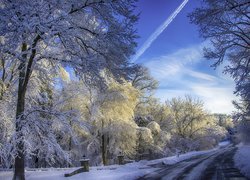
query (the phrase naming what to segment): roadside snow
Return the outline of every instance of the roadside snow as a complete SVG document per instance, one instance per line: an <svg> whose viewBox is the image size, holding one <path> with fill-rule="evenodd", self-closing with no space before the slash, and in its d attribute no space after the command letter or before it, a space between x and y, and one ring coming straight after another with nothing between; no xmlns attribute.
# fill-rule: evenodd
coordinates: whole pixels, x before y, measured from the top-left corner
<svg viewBox="0 0 250 180"><path fill-rule="evenodd" d="M156 170L156 168L153 168L145 165L138 162L139 163L132 163L121 166L117 165L108 166L102 167L103 166L95 167L91 167L89 172L86 172L82 173L69 177L64 177L64 173L69 173L77 169L78 168L51 169L35 170L28 170L25 172L27 180L60 180L64 179L73 180L85 179L86 180L118 180L135 179L152 172ZM11 180L13 176L13 172L9 171L0 171L0 180Z"/></svg>
<svg viewBox="0 0 250 180"><path fill-rule="evenodd" d="M234 161L237 168L240 169L241 173L248 177L249 179L250 177L250 145L242 145L242 144L238 146L238 149L234 157Z"/></svg>
<svg viewBox="0 0 250 180"><path fill-rule="evenodd" d="M219 142L218 146L220 147L224 147L229 145L231 142L229 141L223 141Z"/></svg>
<svg viewBox="0 0 250 180"><path fill-rule="evenodd" d="M147 160L146 165L152 165L162 163L169 165L171 165L179 162L193 157L196 156L205 154L216 151L219 148L215 148L215 149L203 151L194 151L183 154L180 154L179 157L175 156L159 159L148 161Z"/></svg>
<svg viewBox="0 0 250 180"><path fill-rule="evenodd" d="M124 165L117 165L105 166L91 167L89 172L85 172L69 177L64 177L64 173L70 173L78 168L65 168L35 169L26 169L26 180L42 180L46 179L51 180L61 180L65 179L72 180L77 180L81 179L90 180L125 180L136 179L159 169L151 166L152 165L161 163L166 164L174 164L181 161L200 155L212 152L218 149L213 149L206 151L200 151L190 152L185 154L181 154L179 157L175 156L154 160L149 161L145 160L140 161L131 163ZM0 171L0 180L11 180L13 176L13 171Z"/></svg>

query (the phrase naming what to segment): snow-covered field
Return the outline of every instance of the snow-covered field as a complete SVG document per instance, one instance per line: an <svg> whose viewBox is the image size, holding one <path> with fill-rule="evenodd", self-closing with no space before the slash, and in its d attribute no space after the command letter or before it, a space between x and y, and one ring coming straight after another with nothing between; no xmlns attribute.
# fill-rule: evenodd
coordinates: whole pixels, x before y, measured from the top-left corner
<svg viewBox="0 0 250 180"><path fill-rule="evenodd" d="M242 144L238 146L238 149L234 157L234 161L237 168L240 169L241 173L248 177L249 179L250 177L250 145L242 145Z"/></svg>
<svg viewBox="0 0 250 180"><path fill-rule="evenodd" d="M35 169L37 170L27 169L26 172L26 179L29 180L63 180L61 179L76 180L82 179L89 180L126 180L135 179L157 170L157 168L153 168L151 165L160 163L169 164L174 164L181 161L185 160L194 156L205 154L217 150L213 149L214 150L204 151L190 152L185 154L181 154L179 157L175 156L154 160L149 161L145 160L124 165L101 166L95 167L90 167L90 172L86 172L82 173L69 177L65 178L63 174L71 172L78 168L67 168L57 169L53 168L49 169ZM0 171L0 180L11 180L13 175L12 171Z"/></svg>

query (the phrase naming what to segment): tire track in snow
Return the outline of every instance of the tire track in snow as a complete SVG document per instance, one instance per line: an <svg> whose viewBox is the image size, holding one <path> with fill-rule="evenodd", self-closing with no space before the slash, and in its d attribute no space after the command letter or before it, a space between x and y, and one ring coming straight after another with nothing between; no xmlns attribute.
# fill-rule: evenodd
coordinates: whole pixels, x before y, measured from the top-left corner
<svg viewBox="0 0 250 180"><path fill-rule="evenodd" d="M140 180L149 179L178 180L191 180L210 179L225 180L235 178L242 180L247 180L234 166L232 159L234 153L237 148L229 146L229 147L217 150L217 151L209 153L204 155L200 155L177 163L173 165L169 165L159 164L155 167L162 168L140 178Z"/></svg>

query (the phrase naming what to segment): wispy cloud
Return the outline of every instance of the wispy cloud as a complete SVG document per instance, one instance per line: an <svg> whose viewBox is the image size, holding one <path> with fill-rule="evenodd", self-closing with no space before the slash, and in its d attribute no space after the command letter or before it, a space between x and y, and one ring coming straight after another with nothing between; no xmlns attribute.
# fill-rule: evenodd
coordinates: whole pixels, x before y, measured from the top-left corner
<svg viewBox="0 0 250 180"><path fill-rule="evenodd" d="M157 38L169 25L175 18L180 12L188 2L190 0L184 0L178 8L165 20L163 24L158 27L151 35L142 46L137 52L135 56L133 57L132 62L134 62L146 51Z"/></svg>
<svg viewBox="0 0 250 180"><path fill-rule="evenodd" d="M160 82L160 86L155 95L163 101L170 99L174 97L183 96L187 94L197 97L204 101L205 108L210 111L214 113L231 113L234 109L234 108L231 102L233 100L237 97L233 94L234 86L232 79L225 79L223 74L220 72L221 70L204 72L199 67L206 65L207 67L206 60L203 58L202 51L204 44L203 42L202 44L189 47L184 49L180 49L174 53L150 59L144 64L150 69L152 76Z"/></svg>
<svg viewBox="0 0 250 180"><path fill-rule="evenodd" d="M233 100L237 99L235 95L233 93L234 89L233 85L234 84L222 86L224 85L210 86L202 85L196 84L198 85L193 85L191 86L192 90L192 93L195 94L205 102L205 107L212 112L217 113L230 113L235 110L232 104L232 100Z"/></svg>
<svg viewBox="0 0 250 180"><path fill-rule="evenodd" d="M193 65L201 61L202 57L202 49L203 45L197 45L195 46L190 47L183 49L181 49L171 54L166 55L150 59L145 63L143 64L146 66L150 69L152 74L156 79L161 80L165 80L172 79L172 76L175 76L175 78L183 74L185 70L187 65Z"/></svg>
<svg viewBox="0 0 250 180"><path fill-rule="evenodd" d="M189 69L186 69L184 70L185 74L186 74L192 77L207 81L215 81L217 78L215 76L200 72Z"/></svg>
<svg viewBox="0 0 250 180"><path fill-rule="evenodd" d="M232 100L233 100L237 99L233 93L234 87L230 86L223 87L223 86L219 87L202 84L193 84L191 85L187 85L186 87L173 89L161 89L157 90L156 95L156 97L160 98L162 102L169 100L175 97L183 97L186 95L192 95L193 97L197 97L203 101L205 109L213 113L224 113L229 114L233 111L235 110L232 104Z"/></svg>

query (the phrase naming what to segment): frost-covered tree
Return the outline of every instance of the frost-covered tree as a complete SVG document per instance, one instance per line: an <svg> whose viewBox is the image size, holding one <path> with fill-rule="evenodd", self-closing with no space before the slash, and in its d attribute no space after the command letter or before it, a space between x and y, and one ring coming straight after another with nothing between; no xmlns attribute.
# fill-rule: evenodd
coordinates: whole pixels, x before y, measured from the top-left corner
<svg viewBox="0 0 250 180"><path fill-rule="evenodd" d="M231 116L226 114L213 114L213 116L216 120L218 125L223 127L227 129L228 130L234 127L233 120Z"/></svg>
<svg viewBox="0 0 250 180"><path fill-rule="evenodd" d="M11 89L15 83L15 82L17 78L17 62L9 60L7 56L6 58L6 55L0 53L0 62L1 60L0 67L0 72L1 76L0 83L0 100L1 100L7 95L11 95L9 94L11 90ZM0 37L0 42L3 41L3 38Z"/></svg>
<svg viewBox="0 0 250 180"><path fill-rule="evenodd" d="M203 105L201 101L200 100L196 100L189 96L187 96L183 99L179 98L174 98L170 101L167 102L167 106L171 109L175 126L174 130L177 135L184 138L192 138L197 132L202 131L206 124L205 118L206 114L203 109Z"/></svg>
<svg viewBox="0 0 250 180"><path fill-rule="evenodd" d="M152 121L145 127L138 127L137 130L137 152L136 157L137 155L138 159L145 159L145 158L149 159L153 159L157 158L162 157L165 155L165 150L170 139L170 134L162 130L160 126L157 122L153 121Z"/></svg>
<svg viewBox="0 0 250 180"><path fill-rule="evenodd" d="M166 155L167 151L166 153L165 151L168 145L169 141L171 137L170 133L167 132L162 130L160 126L157 122L153 121L146 126L148 127L151 131L153 139L154 140L153 147L151 151L151 158L158 158L163 156Z"/></svg>
<svg viewBox="0 0 250 180"><path fill-rule="evenodd" d="M56 74L61 75L62 68L54 69L50 64L45 61L41 61L39 72L35 68L30 78L29 83L27 90L26 101L26 107L25 111L23 115L26 121L26 123L23 128L25 132L23 138L25 139L24 144L25 148L25 156L28 160L26 163L27 166L32 167L42 167L59 166L65 164L65 162L70 160L68 154L60 143L59 135L66 134L71 135L72 133L70 125L68 121L69 118L75 118L74 113L67 109L62 109L63 102L67 100L64 96L61 95L55 87L56 80L60 76L55 76Z"/></svg>
<svg viewBox="0 0 250 180"><path fill-rule="evenodd" d="M112 159L121 152L125 155L130 156L135 152L136 140L136 128L137 126L133 120L134 116L134 111L138 98L139 92L130 83L125 81L121 84L112 79L109 80L107 89L101 91L97 96L96 102L94 104L96 111L93 115L92 123L94 126L94 128L97 139L102 157L102 163L107 166L108 162L108 159Z"/></svg>
<svg viewBox="0 0 250 180"><path fill-rule="evenodd" d="M149 121L152 120L150 114L146 108L147 107L154 101L154 96L153 98L154 92L158 87L158 83L150 74L149 69L143 66L138 66L137 68L138 70L133 74L131 78L131 82L133 86L134 87L140 91L140 97L138 102L136 106L135 115L135 120L138 124L140 126L146 126ZM144 120L145 122L145 123L143 122Z"/></svg>
<svg viewBox="0 0 250 180"><path fill-rule="evenodd" d="M62 89L58 90L58 94L60 101L64 101L61 105L61 112L68 111L72 111L71 116L67 118L68 123L74 133L65 133L59 129L60 130L56 132L59 140L59 144L69 153L70 163L69 165L77 166L79 161L78 160L82 158L83 155L87 155L87 149L88 143L92 137L91 131L92 129L91 122L92 116L95 110L92 103L94 102L96 89L88 87L82 80L69 80L65 79L68 80L62 84ZM93 160L91 157L91 162Z"/></svg>
<svg viewBox="0 0 250 180"><path fill-rule="evenodd" d="M27 91L30 79L35 69L40 70L40 62L47 61L54 67L58 67L62 64L66 66L71 66L78 75L85 74L89 74L94 78L96 82L101 79L99 75L100 70L106 68L117 77L125 76L131 68L128 61L128 57L133 53L135 34L133 25L137 18L133 13L134 5L134 0L128 1L105 1L101 0L91 1L87 0L83 1L77 1L73 0L67 1L14 1L0 0L0 34L1 38L0 51L1 56L4 56L6 61L10 61L17 65L18 83L18 93L16 111L16 131L14 139L16 143L15 168L14 179L25 179L24 174L24 159L26 147L24 145L25 124L29 124L29 120L24 116L27 96Z"/></svg>
<svg viewBox="0 0 250 180"><path fill-rule="evenodd" d="M12 95L7 97L6 98L6 93L3 98L0 101L0 167L3 168L10 168L13 162L13 157L11 157L10 152L12 151L12 147L10 142L14 129L14 118L15 110L11 107L15 106L15 102L16 103Z"/></svg>
<svg viewBox="0 0 250 180"><path fill-rule="evenodd" d="M138 89L141 93L140 101L138 102L137 106L140 104L146 103L149 101L150 97L152 97L154 92L157 88L158 87L158 83L150 74L149 69L143 66L138 66L137 69L133 75L132 74L131 80L132 86Z"/></svg>
<svg viewBox="0 0 250 180"><path fill-rule="evenodd" d="M249 102L250 98L249 84L250 64L249 66L250 44L250 38L249 33L250 23L249 25L250 17L250 13L249 8L250 2L247 0L205 0L202 7L197 9L190 15L191 21L196 24L200 27L200 32L201 36L205 38L210 40L211 47L205 50L205 56L209 59L214 59L215 61L214 65L215 67L219 65L225 60L229 60L229 65L225 67L225 72L231 74L234 79L236 83L236 93Z"/></svg>
<svg viewBox="0 0 250 180"><path fill-rule="evenodd" d="M154 142L151 130L149 128L145 127L138 127L137 130L137 155L139 160L146 158L148 158L150 154L152 149L153 149L153 144Z"/></svg>
<svg viewBox="0 0 250 180"><path fill-rule="evenodd" d="M215 119L211 119L211 117L205 110L201 101L190 96L186 96L185 98L174 98L171 100L166 102L167 107L171 110L171 118L173 125L171 132L172 136L171 142L172 140L172 148L178 148L184 151L197 150L201 149L205 149L215 146L219 140L225 136L225 128L221 128L215 123ZM214 137L214 142L205 140L205 139L209 137ZM201 142L211 142L211 144L206 144L209 146L202 145ZM217 134L217 136L212 136L212 133Z"/></svg>
<svg viewBox="0 0 250 180"><path fill-rule="evenodd" d="M249 144L250 142L250 117L248 116L240 122L238 126L238 130L240 131L239 137L242 142L246 144Z"/></svg>
<svg viewBox="0 0 250 180"><path fill-rule="evenodd" d="M203 0L203 6L198 8L193 12L190 15L191 22L199 26L201 36L209 40L209 47L205 49L204 57L215 61L213 66L216 67L220 65L224 62L225 66L224 71L232 76L236 84L235 94L241 97L241 102L234 102L235 106L240 112L234 116L240 120L246 121L250 115L250 45L250 4L249 0ZM248 125L250 123L247 122L242 124ZM249 127L245 128L249 130Z"/></svg>
<svg viewBox="0 0 250 180"><path fill-rule="evenodd" d="M136 115L135 121L138 125L139 126L147 126L148 123L152 121L155 121L160 124L160 125L163 129L167 131L171 129L171 122L170 111L167 106L160 102L159 99L153 98L155 97L150 97L147 102L148 103L144 103L138 104L135 111Z"/></svg>

